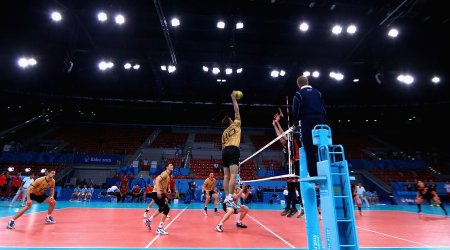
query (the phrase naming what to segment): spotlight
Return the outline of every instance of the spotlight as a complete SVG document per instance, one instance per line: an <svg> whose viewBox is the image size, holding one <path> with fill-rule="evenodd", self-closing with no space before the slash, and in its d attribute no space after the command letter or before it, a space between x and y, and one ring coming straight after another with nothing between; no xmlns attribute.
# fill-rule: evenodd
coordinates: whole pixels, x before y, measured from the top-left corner
<svg viewBox="0 0 450 250"><path fill-rule="evenodd" d="M271 74L271 77L275 78L279 76L280 72L276 70L272 70L270 76Z"/></svg>
<svg viewBox="0 0 450 250"><path fill-rule="evenodd" d="M51 13L51 19L56 22L58 22L62 20L62 16L59 12L55 11Z"/></svg>
<svg viewBox="0 0 450 250"><path fill-rule="evenodd" d="M104 12L99 12L97 16L97 17L100 22L104 22L107 21L108 18L106 13Z"/></svg>
<svg viewBox="0 0 450 250"><path fill-rule="evenodd" d="M217 24L217 28L222 29L226 28L225 27L225 23L223 21L219 21Z"/></svg>
<svg viewBox="0 0 450 250"><path fill-rule="evenodd" d="M171 25L174 27L176 27L180 25L180 20L177 18L173 18L171 21Z"/></svg>

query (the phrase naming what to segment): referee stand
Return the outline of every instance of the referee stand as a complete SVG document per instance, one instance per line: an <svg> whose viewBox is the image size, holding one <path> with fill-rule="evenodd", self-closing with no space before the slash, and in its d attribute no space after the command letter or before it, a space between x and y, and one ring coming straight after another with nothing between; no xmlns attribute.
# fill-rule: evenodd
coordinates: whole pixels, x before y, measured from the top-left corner
<svg viewBox="0 0 450 250"><path fill-rule="evenodd" d="M342 145L332 145L332 139L330 126L325 125L316 125L312 131L314 145L318 146L318 160L317 164L318 172L318 177L309 177L304 148L300 147L300 183L302 196L305 212L306 228L308 244L308 249L348 249L355 250L359 248L356 227L348 166ZM315 183L319 184L324 242L324 248L322 248L322 240L318 216L316 198Z"/></svg>

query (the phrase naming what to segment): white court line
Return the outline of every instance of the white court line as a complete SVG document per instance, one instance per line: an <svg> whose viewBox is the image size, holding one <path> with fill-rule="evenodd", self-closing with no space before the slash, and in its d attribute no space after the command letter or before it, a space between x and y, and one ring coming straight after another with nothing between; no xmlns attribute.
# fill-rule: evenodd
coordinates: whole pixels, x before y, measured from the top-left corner
<svg viewBox="0 0 450 250"><path fill-rule="evenodd" d="M48 212L47 209L46 209L42 211L30 211L31 208L25 212L21 217L23 216L36 214L41 213L46 213ZM11 218L20 211L23 207L17 207L18 211L11 215L1 216L0 219L9 218ZM68 207L64 207L62 208L54 208L54 211L58 211L64 209L68 209ZM15 209L17 208L13 208L11 209ZM53 216L53 213L52 214Z"/></svg>
<svg viewBox="0 0 450 250"><path fill-rule="evenodd" d="M170 227L170 226L184 211L188 208L186 207L172 220L171 221L164 229L165 229L165 230ZM158 234L151 242L147 244L145 248L149 248L156 240L157 239L158 239L160 235Z"/></svg>
<svg viewBox="0 0 450 250"><path fill-rule="evenodd" d="M441 218L445 218L447 217L443 214L433 214L427 213L419 214L416 212L410 211L398 210L394 210L395 211L402 212L410 214L416 214L418 216L432 216ZM377 210L380 211L387 211L385 210ZM389 210L392 211L393 211L393 210Z"/></svg>
<svg viewBox="0 0 450 250"><path fill-rule="evenodd" d="M256 219L249 215L246 215L249 217L257 223L268 231L276 237L280 239L282 241L288 245L292 248L295 248L295 246L294 246L275 233L271 230L258 221Z"/></svg>
<svg viewBox="0 0 450 250"><path fill-rule="evenodd" d="M385 236L401 240L416 244L431 248L432 246L427 245L425 244L410 240L399 237L398 237L391 235L387 234L372 230L358 226L357 227L357 228L361 228L360 229L375 233Z"/></svg>

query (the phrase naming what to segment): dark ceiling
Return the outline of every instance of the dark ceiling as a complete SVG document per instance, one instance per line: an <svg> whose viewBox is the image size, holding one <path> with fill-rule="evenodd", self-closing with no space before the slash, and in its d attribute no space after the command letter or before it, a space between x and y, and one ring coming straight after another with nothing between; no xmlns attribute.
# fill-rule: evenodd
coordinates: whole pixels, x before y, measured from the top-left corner
<svg viewBox="0 0 450 250"><path fill-rule="evenodd" d="M219 104L228 102L231 90L238 89L244 92L243 104L255 104L280 105L291 99L296 88L295 79L306 70L320 70L320 78L310 78L311 84L323 92L327 103L331 107L358 105L382 106L387 105L449 105L449 69L447 61L449 57L449 13L444 1L412 0L397 1L373 0L340 1L268 0L216 1L184 0L82 1L78 0L60 1L17 1L9 1L8 7L2 7L0 41L0 94L2 98L13 95L15 100L38 98L47 100L52 97L63 98L79 103L81 99L138 100L168 105L172 102L207 103ZM351 36L344 33L339 36L332 35L330 31L333 24L342 24L345 28L350 22L358 26L358 32ZM17 59L24 55L36 57L38 63L32 69L19 69ZM415 78L414 84L406 86L395 80L399 73L411 73ZM101 72L97 66L100 59L112 60L115 65L112 70ZM63 20L57 24L49 19L50 10L62 11ZM344 75L344 80L338 82L327 76L331 70L340 70ZM100 23L95 17L100 9L110 14L107 23ZM121 12L127 20L122 26L114 24L112 15ZM220 75L203 72L202 65L221 67ZM386 33L390 27L399 27L400 35L394 39L387 38ZM225 66L244 69L241 74L225 75ZM273 78L269 76L272 69L283 69L287 74L283 77ZM139 71L123 69L124 62L140 63ZM162 71L160 66L174 64L178 67L174 74ZM306 34L297 29L301 21L309 21L310 29ZM177 16L182 24L178 27L171 27L170 19ZM439 75L442 81L436 85L429 81L434 74ZM219 18L227 24L221 31L215 26ZM244 23L244 29L236 30L234 25L238 20ZM68 73L68 61L73 62L73 69ZM226 79L226 83L219 83L216 79ZM353 83L354 77L361 80Z"/></svg>

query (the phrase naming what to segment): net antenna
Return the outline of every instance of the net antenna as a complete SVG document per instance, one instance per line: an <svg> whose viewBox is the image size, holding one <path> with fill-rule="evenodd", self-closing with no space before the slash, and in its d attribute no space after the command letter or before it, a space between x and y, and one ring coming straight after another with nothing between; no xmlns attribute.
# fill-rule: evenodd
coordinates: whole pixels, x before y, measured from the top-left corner
<svg viewBox="0 0 450 250"><path fill-rule="evenodd" d="M296 172L293 170L291 155L291 143L293 142L292 137L293 133L288 133L287 136L288 140L287 141L288 159L288 168L289 174L292 174ZM287 95L286 98L286 112L288 127L290 127L289 110L289 100Z"/></svg>
<svg viewBox="0 0 450 250"><path fill-rule="evenodd" d="M292 126L290 125L289 112L289 103L288 96L286 96L286 111L287 117L288 127Z"/></svg>

